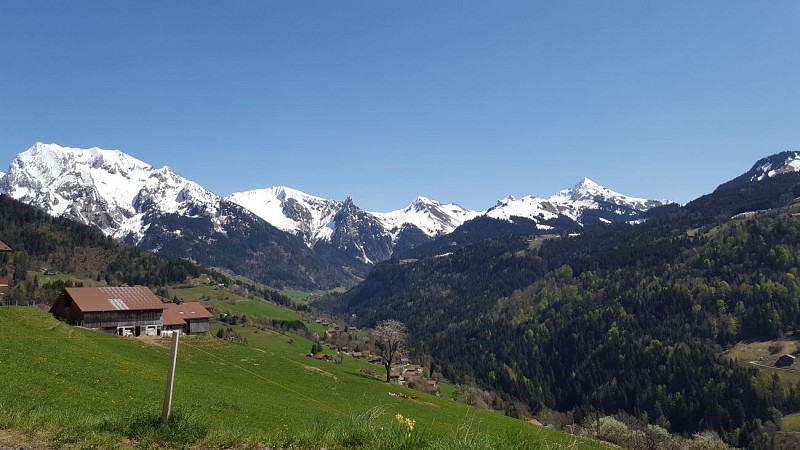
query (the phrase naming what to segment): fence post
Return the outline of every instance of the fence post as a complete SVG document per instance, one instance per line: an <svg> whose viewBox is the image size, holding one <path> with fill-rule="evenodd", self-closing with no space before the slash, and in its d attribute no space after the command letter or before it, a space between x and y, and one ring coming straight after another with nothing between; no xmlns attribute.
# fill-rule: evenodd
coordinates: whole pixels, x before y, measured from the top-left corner
<svg viewBox="0 0 800 450"><path fill-rule="evenodd" d="M172 336L170 361L167 379L165 395L161 419L162 423L167 423L169 419L171 408L173 388L176 363L177 358L178 342L180 331L174 330Z"/></svg>

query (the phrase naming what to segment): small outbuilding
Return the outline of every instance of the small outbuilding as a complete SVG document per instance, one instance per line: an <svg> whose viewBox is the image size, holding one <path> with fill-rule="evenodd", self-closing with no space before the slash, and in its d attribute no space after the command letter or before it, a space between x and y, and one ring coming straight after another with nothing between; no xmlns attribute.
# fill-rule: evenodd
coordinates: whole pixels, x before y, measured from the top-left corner
<svg viewBox="0 0 800 450"><path fill-rule="evenodd" d="M166 308L163 315L163 330L179 330L185 334L203 334L209 332L209 321L213 316L202 304L195 302L187 302L179 304L171 303L165 304Z"/></svg>
<svg viewBox="0 0 800 450"><path fill-rule="evenodd" d="M440 395L440 389L437 381L435 380L428 380L425 387L425 391L430 394L435 395Z"/></svg>

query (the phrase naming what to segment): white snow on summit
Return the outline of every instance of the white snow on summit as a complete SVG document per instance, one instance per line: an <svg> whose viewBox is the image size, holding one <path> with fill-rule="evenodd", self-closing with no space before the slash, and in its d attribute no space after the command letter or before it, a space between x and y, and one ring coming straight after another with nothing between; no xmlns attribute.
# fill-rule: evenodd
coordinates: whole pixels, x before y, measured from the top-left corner
<svg viewBox="0 0 800 450"><path fill-rule="evenodd" d="M668 203L668 201L658 201L624 195L601 186L589 179L585 178L571 188L561 190L546 200L535 196L528 196L518 199L512 196L499 200L495 206L486 212L486 216L510 221L512 217L520 217L530 219L538 223L540 229L550 228L540 222L564 216L582 224L583 214L588 210L603 210L615 216L628 214L632 211L643 212L653 207ZM609 219L600 218L600 222L609 222Z"/></svg>
<svg viewBox="0 0 800 450"><path fill-rule="evenodd" d="M770 157L765 163L760 166L755 168L757 173L752 179L760 181L768 177L770 178L782 174L796 172L800 172L800 152L790 152L785 160L776 165L769 161Z"/></svg>
<svg viewBox="0 0 800 450"><path fill-rule="evenodd" d="M298 190L280 186L235 193L226 198L249 210L277 228L303 236L307 245L312 248L318 241L330 241L335 229L334 217L345 205L343 201L330 200L308 194ZM454 204L445 204L420 196L404 209L387 212L364 212L376 219L391 237L396 240L405 223L413 225L432 237L451 232L464 222L481 214Z"/></svg>
<svg viewBox="0 0 800 450"><path fill-rule="evenodd" d="M598 202L606 202L612 204L627 207L639 211L644 211L662 203L656 201L624 195L601 186L587 178L584 178L571 188L562 190L558 192L549 198L550 202L561 207L563 213L574 220L579 221L582 212L586 209L596 209L602 206Z"/></svg>
<svg viewBox="0 0 800 450"><path fill-rule="evenodd" d="M652 200L624 195L601 186L587 178L584 178L571 188L562 190L550 197L550 201L556 204L563 205L576 205L583 201L585 206L591 206L595 205L598 199L620 205L626 205L641 211L648 209L648 205Z"/></svg>
<svg viewBox="0 0 800 450"><path fill-rule="evenodd" d="M267 188L253 190L231 194L227 199L249 210L272 225L282 230L297 234L302 234L307 245L311 247L318 241L330 239L334 229L333 221L337 211L342 207L342 202L327 199L307 194L298 190L281 186Z"/></svg>
<svg viewBox="0 0 800 450"><path fill-rule="evenodd" d="M527 218L536 221L554 219L558 217L559 211L555 204L547 200L532 195L517 199L512 196L506 198L498 201L496 206L486 212L486 216L497 219L511 220L511 217L518 217Z"/></svg>
<svg viewBox="0 0 800 450"><path fill-rule="evenodd" d="M371 213L380 220L395 238L405 224L412 224L429 236L433 237L451 232L461 224L482 214L479 212L464 208L454 203L446 204L419 195L410 205L403 209L382 213Z"/></svg>
<svg viewBox="0 0 800 450"><path fill-rule="evenodd" d="M212 215L218 208L219 198L196 183L180 177L169 166L157 169L120 151L95 148L85 149L65 147L54 144L37 143L29 149L19 154L11 164L8 171L0 180L0 190L14 198L36 206L55 216L66 216L88 224L97 224L107 234L116 238L131 236L136 240L140 239L146 229L143 219L145 214L154 210L143 206L148 205L161 213L196 213L201 211Z"/></svg>

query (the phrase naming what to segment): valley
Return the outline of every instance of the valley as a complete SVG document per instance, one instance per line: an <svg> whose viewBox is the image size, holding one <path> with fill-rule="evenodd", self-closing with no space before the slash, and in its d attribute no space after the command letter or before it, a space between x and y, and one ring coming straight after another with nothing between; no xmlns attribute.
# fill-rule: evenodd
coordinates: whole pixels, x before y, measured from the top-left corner
<svg viewBox="0 0 800 450"><path fill-rule="evenodd" d="M593 448L596 437L628 448L645 448L643 442L655 439L665 448L726 444L746 448L789 448L796 443L792 431L800 408L800 380L794 368L775 369L773 358L793 359L798 350L791 337L800 322L798 271L800 256L800 173L782 169L795 166L797 153L781 153L757 162L752 170L684 206L623 196L586 180L548 199L509 199L461 223L426 231L410 222L359 210L350 199L324 207L312 223L335 223L332 233L283 223L284 230L229 200L146 213L153 219L134 247L130 234L114 236L96 222L78 223L68 213L56 218L29 196L30 205L0 196L0 234L13 251L0 255L9 279L3 305L50 305L63 288L75 286L147 286L167 302L200 302L213 314L209 334L184 339L179 368L186 390L174 423L160 426L152 407L164 375L158 371L167 348L159 338L124 338L65 325L31 306L0 307L0 334L15 381L0 393L0 426L45 445L132 448L163 446L256 448L267 443L278 448L406 448L449 448L461 441L463 448ZM380 381L382 367L352 355L364 349L380 353L363 332L388 319L405 323L414 361L442 387L439 397ZM282 188L268 211L302 211L299 192ZM408 209L421 217L445 217L443 212L427 215L437 203L421 198ZM402 235L383 228L388 222L424 238L400 250ZM112 174L131 169L109 163L110 155L98 149L87 151L116 169L102 169ZM112 208L107 200L62 211ZM566 201L603 206L569 212ZM405 419L392 423L393 415L416 420L418 434ZM360 330L342 333L327 320ZM562 431L526 424L530 418ZM156 242L152 230L174 238ZM125 417L123 404L138 413ZM186 196L200 188L187 183ZM458 426L471 416L468 431ZM47 418L68 410L52 423Z"/></svg>

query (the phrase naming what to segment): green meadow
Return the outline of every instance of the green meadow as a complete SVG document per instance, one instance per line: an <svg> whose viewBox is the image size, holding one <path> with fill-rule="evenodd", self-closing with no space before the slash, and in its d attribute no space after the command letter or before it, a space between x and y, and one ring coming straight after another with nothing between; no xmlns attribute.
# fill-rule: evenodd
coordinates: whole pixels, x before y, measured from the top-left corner
<svg viewBox="0 0 800 450"><path fill-rule="evenodd" d="M167 425L160 422L169 351L169 339L159 338L141 339L120 337L97 331L68 326L33 307L0 307L0 428L26 437L28 445L50 448L252 448L264 449L411 448L602 448L601 444L536 426L493 412L478 410L456 402L385 383L358 371L368 364L348 358L341 364L317 361L304 356L312 343L299 336L247 328L248 345L228 342L209 336L182 336L180 340L173 404L173 414Z"/></svg>
<svg viewBox="0 0 800 450"><path fill-rule="evenodd" d="M297 312L285 307L259 299L251 298L236 294L227 289L211 286L197 286L191 287L169 288L170 299L175 296L184 301L195 301L213 305L222 310L238 314L245 314L253 318L259 317L282 320L299 320L300 316Z"/></svg>

